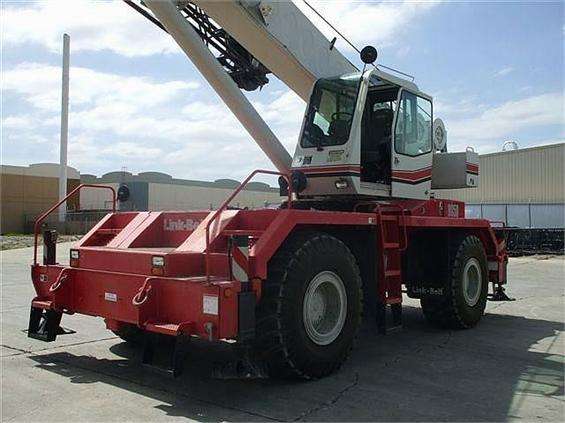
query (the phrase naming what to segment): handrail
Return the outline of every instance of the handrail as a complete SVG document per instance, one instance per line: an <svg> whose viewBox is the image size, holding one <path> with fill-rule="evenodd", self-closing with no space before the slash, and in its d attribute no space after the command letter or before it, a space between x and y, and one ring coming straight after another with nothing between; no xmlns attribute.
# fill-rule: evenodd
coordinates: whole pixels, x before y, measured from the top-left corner
<svg viewBox="0 0 565 423"><path fill-rule="evenodd" d="M110 186L106 185L82 184L78 186L69 193L61 200L37 218L34 224L34 254L33 265L37 265L37 257L38 239L39 229L42 222L55 210L62 204L66 202L67 200L78 192L83 188L87 187L91 188L108 189L112 191L112 212L116 213L116 200L117 202L116 192L114 188Z"/></svg>
<svg viewBox="0 0 565 423"><path fill-rule="evenodd" d="M288 189L288 208L292 208L292 184L289 175L281 172L268 170L259 170L254 171L245 179L241 183L223 203L219 207L208 221L205 230L205 259L206 281L209 282L210 278L210 269L209 246L210 242L209 235L211 225L228 206L231 202L245 187L254 176L261 173L262 174L278 175L283 177L287 181Z"/></svg>

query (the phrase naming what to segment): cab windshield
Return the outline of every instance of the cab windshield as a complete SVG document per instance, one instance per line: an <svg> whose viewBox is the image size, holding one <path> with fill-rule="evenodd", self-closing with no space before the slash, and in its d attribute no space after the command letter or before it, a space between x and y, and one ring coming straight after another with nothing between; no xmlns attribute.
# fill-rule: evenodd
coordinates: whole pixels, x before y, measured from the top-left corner
<svg viewBox="0 0 565 423"><path fill-rule="evenodd" d="M328 79L321 79L316 82L311 98L301 141L301 147L306 148L332 146L344 144L348 140L354 113L361 74L355 73L336 78Z"/></svg>

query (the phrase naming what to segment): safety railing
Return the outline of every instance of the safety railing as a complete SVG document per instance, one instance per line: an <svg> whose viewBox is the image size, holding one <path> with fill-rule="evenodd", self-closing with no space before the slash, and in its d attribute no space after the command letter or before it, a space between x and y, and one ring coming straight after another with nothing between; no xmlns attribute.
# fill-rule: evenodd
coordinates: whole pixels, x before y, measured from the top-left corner
<svg viewBox="0 0 565 423"><path fill-rule="evenodd" d="M37 266L37 259L38 239L40 227L42 223L52 212L56 210L71 197L78 193L82 188L89 187L87 188L106 189L111 190L112 194L112 212L116 212L116 203L117 201L116 192L114 188L110 186L104 185L84 184L80 184L57 203L37 218L34 224L34 255L33 264Z"/></svg>
<svg viewBox="0 0 565 423"><path fill-rule="evenodd" d="M205 262L206 280L210 281L210 257L209 253L210 239L210 228L212 223L216 221L223 211L225 211L231 202L257 174L278 175L283 177L286 181L288 186L288 199L287 208L292 208L292 184L289 175L281 172L268 170L255 170L244 180L241 183L223 203L219 207L208 221L205 228Z"/></svg>

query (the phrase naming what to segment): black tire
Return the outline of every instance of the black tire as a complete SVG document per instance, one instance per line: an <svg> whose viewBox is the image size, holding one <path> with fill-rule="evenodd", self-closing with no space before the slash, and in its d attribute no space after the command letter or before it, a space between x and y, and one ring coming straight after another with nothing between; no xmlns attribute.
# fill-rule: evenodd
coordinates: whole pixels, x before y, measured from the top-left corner
<svg viewBox="0 0 565 423"><path fill-rule="evenodd" d="M474 327L483 316L486 305L488 290L488 273L487 260L483 245L479 238L469 235L453 245L449 255L451 261L449 265L449 278L444 287L444 294L440 297L425 297L421 299L421 305L424 316L434 326L453 329L464 329ZM464 269L471 260L480 267L480 292L477 292L478 298L475 304L470 305L464 294Z"/></svg>
<svg viewBox="0 0 565 423"><path fill-rule="evenodd" d="M342 241L328 234L311 232L296 234L282 246L269 263L268 276L257 311L257 333L255 347L255 354L264 361L270 377L284 377L319 378L330 374L338 369L347 358L351 350L362 319L363 298L359 268L355 258L349 249ZM309 285L317 275L325 271L332 272L341 278L347 300L347 308L343 325L336 338L327 345L320 345L312 341L306 330L303 315L304 299Z"/></svg>
<svg viewBox="0 0 565 423"><path fill-rule="evenodd" d="M121 325L119 330L112 330L112 332L124 341L130 344L135 345L141 345L144 341L144 331L138 327L134 325L128 324Z"/></svg>

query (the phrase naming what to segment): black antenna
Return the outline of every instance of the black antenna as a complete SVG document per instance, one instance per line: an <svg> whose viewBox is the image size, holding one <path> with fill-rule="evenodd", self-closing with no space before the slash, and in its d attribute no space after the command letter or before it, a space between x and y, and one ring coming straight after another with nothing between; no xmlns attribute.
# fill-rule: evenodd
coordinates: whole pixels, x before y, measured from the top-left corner
<svg viewBox="0 0 565 423"><path fill-rule="evenodd" d="M320 18L334 31L344 40L356 51L361 54L361 51L350 41L336 28L322 15L311 5L305 0L302 1Z"/></svg>

